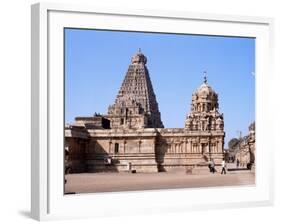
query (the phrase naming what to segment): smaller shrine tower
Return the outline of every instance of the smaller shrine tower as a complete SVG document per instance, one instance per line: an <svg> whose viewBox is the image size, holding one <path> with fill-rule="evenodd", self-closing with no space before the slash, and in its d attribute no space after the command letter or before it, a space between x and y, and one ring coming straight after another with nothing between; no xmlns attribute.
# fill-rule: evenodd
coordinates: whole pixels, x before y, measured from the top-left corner
<svg viewBox="0 0 281 224"><path fill-rule="evenodd" d="M223 131L224 125L223 114L219 113L218 95L209 85L207 81L206 73L204 73L204 79L203 83L192 95L191 112L187 116L185 124L185 128L191 131Z"/></svg>
<svg viewBox="0 0 281 224"><path fill-rule="evenodd" d="M198 136L197 142L193 146L193 151L199 151L206 162L214 159L216 163L220 163L224 153L224 119L223 114L219 112L218 94L211 88L207 81L206 73L204 71L204 80L200 87L192 94L192 98L191 109L190 113L187 115L185 123L185 130L189 133Z"/></svg>

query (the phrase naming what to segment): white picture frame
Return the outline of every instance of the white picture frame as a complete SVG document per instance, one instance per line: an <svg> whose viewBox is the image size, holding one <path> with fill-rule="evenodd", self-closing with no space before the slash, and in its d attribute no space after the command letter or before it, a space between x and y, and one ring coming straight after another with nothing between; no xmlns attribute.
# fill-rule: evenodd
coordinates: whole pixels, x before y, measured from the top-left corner
<svg viewBox="0 0 281 224"><path fill-rule="evenodd" d="M44 220L68 218L95 217L173 211L182 211L198 209L271 205L273 201L273 144L269 132L271 120L270 108L273 104L272 99L272 77L273 19L256 17L206 14L199 13L114 9L103 9L87 6L39 3L32 6L32 156L31 211L32 217L38 220ZM119 30L150 31L211 35L256 37L256 123L257 153L256 182L255 186L209 188L149 191L104 193L63 196L64 183L63 158L63 134L64 130L63 95L64 82L63 77L63 27L92 28ZM133 201L133 206L126 206Z"/></svg>

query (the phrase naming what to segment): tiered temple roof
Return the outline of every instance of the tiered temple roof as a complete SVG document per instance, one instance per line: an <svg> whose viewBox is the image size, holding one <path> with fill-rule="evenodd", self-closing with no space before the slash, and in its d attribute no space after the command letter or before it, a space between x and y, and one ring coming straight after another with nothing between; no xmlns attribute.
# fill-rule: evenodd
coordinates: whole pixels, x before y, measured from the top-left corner
<svg viewBox="0 0 281 224"><path fill-rule="evenodd" d="M161 118L156 97L152 85L147 67L146 68L147 59L144 55L140 50L133 56L125 77L116 98L114 105L109 106L108 113L108 118L110 119L112 128L126 127L127 128L164 128Z"/></svg>

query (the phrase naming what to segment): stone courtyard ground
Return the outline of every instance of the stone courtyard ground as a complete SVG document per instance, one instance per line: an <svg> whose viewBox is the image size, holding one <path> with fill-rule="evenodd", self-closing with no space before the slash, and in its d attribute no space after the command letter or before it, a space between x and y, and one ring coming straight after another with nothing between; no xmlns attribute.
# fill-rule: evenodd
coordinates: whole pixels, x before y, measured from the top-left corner
<svg viewBox="0 0 281 224"><path fill-rule="evenodd" d="M225 175L221 175L218 171L214 174L208 173L194 175L183 172L179 170L177 171L154 173L128 173L124 172L116 173L92 173L70 174L66 175L65 194L74 193L86 193L105 192L128 191L147 190L166 189L189 188L208 187L231 186L236 186L255 185L255 172L241 169L229 172Z"/></svg>

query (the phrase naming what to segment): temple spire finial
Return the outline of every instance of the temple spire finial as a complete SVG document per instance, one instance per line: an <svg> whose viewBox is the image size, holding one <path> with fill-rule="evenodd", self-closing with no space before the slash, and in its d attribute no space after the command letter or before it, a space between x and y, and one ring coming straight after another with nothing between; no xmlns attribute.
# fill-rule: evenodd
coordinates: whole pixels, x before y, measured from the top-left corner
<svg viewBox="0 0 281 224"><path fill-rule="evenodd" d="M138 48L138 50L136 54L132 57L131 63L134 64L146 64L147 60L147 59L143 53L141 52L141 48Z"/></svg>
<svg viewBox="0 0 281 224"><path fill-rule="evenodd" d="M207 82L207 72L205 71L203 72L204 78L203 76L204 80L205 85Z"/></svg>

